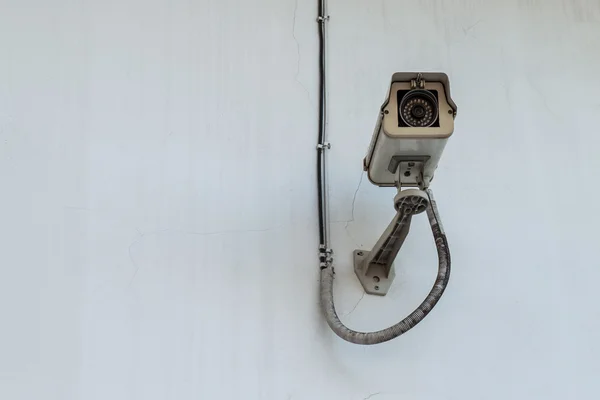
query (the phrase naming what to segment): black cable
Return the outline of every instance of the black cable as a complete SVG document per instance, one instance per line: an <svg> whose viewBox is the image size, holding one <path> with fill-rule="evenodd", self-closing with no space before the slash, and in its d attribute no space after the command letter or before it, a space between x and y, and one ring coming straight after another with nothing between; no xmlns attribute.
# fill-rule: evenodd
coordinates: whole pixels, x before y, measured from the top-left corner
<svg viewBox="0 0 600 400"><path fill-rule="evenodd" d="M326 188L324 187L325 183L324 175L326 172L324 167L325 159L325 146L326 102L325 59L325 7L324 0L318 0L318 16L319 56L319 102L318 133L317 160L318 209L319 219L320 260L322 268L325 265L327 257L326 251L328 246L327 242L326 225L326 215L325 192Z"/></svg>

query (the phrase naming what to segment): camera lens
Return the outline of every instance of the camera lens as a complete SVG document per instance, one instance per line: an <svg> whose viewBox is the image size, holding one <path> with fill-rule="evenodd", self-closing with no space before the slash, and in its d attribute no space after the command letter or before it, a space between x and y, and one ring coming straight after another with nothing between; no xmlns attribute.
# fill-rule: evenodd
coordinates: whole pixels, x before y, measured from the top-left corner
<svg viewBox="0 0 600 400"><path fill-rule="evenodd" d="M423 118L425 115L425 108L419 105L416 106L412 108L411 114L416 118Z"/></svg>
<svg viewBox="0 0 600 400"><path fill-rule="evenodd" d="M412 127L429 127L435 122L438 116L438 106L436 97L431 92L424 90L413 90L408 92L401 101L399 108L400 117L405 124Z"/></svg>

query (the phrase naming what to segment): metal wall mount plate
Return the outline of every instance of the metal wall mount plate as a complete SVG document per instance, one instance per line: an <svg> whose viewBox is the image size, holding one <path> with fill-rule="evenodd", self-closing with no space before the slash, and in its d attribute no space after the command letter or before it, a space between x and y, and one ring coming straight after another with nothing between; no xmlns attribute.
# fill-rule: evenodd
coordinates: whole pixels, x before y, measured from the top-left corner
<svg viewBox="0 0 600 400"><path fill-rule="evenodd" d="M388 276L386 278L385 268L372 265L369 269L365 264L370 252L368 251L358 249L353 252L354 270L366 293L370 294L383 296L386 295L395 277L395 272L393 266L390 269Z"/></svg>

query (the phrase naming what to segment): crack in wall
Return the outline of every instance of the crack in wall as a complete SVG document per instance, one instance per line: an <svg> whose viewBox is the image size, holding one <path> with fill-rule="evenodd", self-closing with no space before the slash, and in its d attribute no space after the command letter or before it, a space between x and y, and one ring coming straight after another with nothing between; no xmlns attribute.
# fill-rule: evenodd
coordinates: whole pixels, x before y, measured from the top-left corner
<svg viewBox="0 0 600 400"><path fill-rule="evenodd" d="M349 315L354 312L363 299L364 299L366 292L364 292L364 290L362 295L354 306L349 312L344 314L344 318L345 317Z"/></svg>
<svg viewBox="0 0 600 400"><path fill-rule="evenodd" d="M299 79L301 58L300 44L296 36L296 27L297 13L299 0L295 1L293 16L292 35L294 40L296 44L297 52L297 62L295 76L295 80L303 89L306 92L309 103L314 107L314 103L313 103L311 98L310 93L306 87Z"/></svg>
<svg viewBox="0 0 600 400"><path fill-rule="evenodd" d="M355 207L356 203L357 195L361 187L365 173L366 172L362 172L360 177L359 182L354 193L352 202L351 211L351 216L349 220L345 221L345 224L344 229L348 235L353 241L356 245L358 247L360 246L359 245L350 232L348 228L350 223L355 221Z"/></svg>

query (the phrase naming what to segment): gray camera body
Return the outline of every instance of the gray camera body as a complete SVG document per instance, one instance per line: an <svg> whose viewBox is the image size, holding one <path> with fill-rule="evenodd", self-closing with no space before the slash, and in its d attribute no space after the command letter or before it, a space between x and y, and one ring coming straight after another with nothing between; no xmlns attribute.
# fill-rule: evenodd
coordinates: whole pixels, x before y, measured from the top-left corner
<svg viewBox="0 0 600 400"><path fill-rule="evenodd" d="M394 74L386 99L381 108L368 152L364 160L364 168L370 181L377 186L394 186L427 188L433 177L448 139L453 133L457 108L450 96L449 77L443 73L428 73L400 72Z"/></svg>

